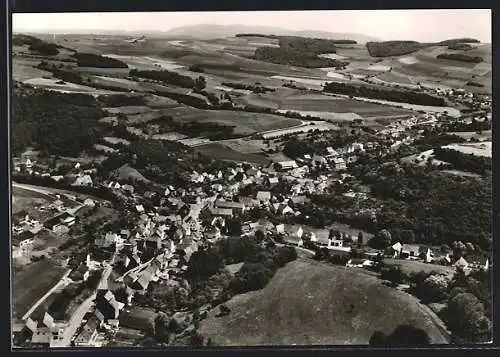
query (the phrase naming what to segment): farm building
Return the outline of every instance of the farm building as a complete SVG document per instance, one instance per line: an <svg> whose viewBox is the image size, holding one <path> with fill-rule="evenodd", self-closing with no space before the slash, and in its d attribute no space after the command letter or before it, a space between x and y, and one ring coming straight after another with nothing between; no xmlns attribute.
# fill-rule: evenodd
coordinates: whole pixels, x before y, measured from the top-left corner
<svg viewBox="0 0 500 357"><path fill-rule="evenodd" d="M294 160L291 160L287 161L282 161L277 163L278 167L282 170L285 170L294 169L298 168L298 164Z"/></svg>

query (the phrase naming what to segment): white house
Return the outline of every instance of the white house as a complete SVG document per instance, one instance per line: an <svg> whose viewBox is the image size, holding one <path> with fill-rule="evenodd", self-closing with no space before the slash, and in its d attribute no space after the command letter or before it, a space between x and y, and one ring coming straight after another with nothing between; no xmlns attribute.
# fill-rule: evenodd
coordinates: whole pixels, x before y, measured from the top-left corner
<svg viewBox="0 0 500 357"><path fill-rule="evenodd" d="M258 191L256 195L256 199L260 201L261 202L266 203L270 201L271 197L271 192L267 191Z"/></svg>
<svg viewBox="0 0 500 357"><path fill-rule="evenodd" d="M92 186L93 182L90 176L88 175L84 175L82 176L77 178L72 185L75 186Z"/></svg>
<svg viewBox="0 0 500 357"><path fill-rule="evenodd" d="M95 205L95 204L94 200L93 200L89 198L84 201L84 205L91 207L94 207Z"/></svg>
<svg viewBox="0 0 500 357"><path fill-rule="evenodd" d="M333 161L336 170L343 170L347 168L345 160L342 158L334 158Z"/></svg>
<svg viewBox="0 0 500 357"><path fill-rule="evenodd" d="M458 268L467 269L469 265L469 263L462 257L456 261L453 265L453 266Z"/></svg>
<svg viewBox="0 0 500 357"><path fill-rule="evenodd" d="M278 166L279 166L281 170L285 170L294 169L298 168L298 165L295 160L288 160L290 161L286 161L278 162Z"/></svg>
<svg viewBox="0 0 500 357"><path fill-rule="evenodd" d="M136 205L136 208L137 212L141 213L145 212L143 205Z"/></svg>
<svg viewBox="0 0 500 357"><path fill-rule="evenodd" d="M285 232L285 228L284 224L279 224L275 226L276 230L277 233L279 234L283 234Z"/></svg>

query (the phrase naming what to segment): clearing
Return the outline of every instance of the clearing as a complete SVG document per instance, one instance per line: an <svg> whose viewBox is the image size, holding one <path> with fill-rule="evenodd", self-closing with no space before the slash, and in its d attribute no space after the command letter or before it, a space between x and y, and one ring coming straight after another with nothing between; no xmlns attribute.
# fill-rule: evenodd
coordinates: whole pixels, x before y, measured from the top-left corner
<svg viewBox="0 0 500 357"><path fill-rule="evenodd" d="M196 147L195 150L209 157L221 160L239 162L247 162L266 165L271 161L268 158L262 155L250 153L242 153L232 149L229 147L221 143L208 143L210 144L201 145Z"/></svg>
<svg viewBox="0 0 500 357"><path fill-rule="evenodd" d="M57 282L64 274L65 269L49 259L45 259L31 264L26 269L13 275L12 286L12 305L13 317L20 318L30 309L32 305L47 293Z"/></svg>
<svg viewBox="0 0 500 357"><path fill-rule="evenodd" d="M468 143L452 144L441 147L447 149L452 149L466 154L470 154L478 156L492 157L492 141L485 141L480 143Z"/></svg>
<svg viewBox="0 0 500 357"><path fill-rule="evenodd" d="M383 285L379 279L360 271L307 260L297 260L280 269L264 289L236 296L224 305L231 309L229 316L215 317L219 312L217 308L209 312L207 319L203 320L198 331L203 335L212 339L215 344L223 346L288 345L318 345L367 344L374 331L378 330L388 334L401 324L409 324L426 331L433 343L447 343L447 338L436 325L439 319L422 306L413 296Z"/></svg>
<svg viewBox="0 0 500 357"><path fill-rule="evenodd" d="M426 273L430 273L434 271L438 273L449 275L453 275L455 272L455 268L453 267L427 263L420 261L409 260L393 259L384 259L384 264L399 266L404 273L408 275L413 273L417 273L423 271Z"/></svg>

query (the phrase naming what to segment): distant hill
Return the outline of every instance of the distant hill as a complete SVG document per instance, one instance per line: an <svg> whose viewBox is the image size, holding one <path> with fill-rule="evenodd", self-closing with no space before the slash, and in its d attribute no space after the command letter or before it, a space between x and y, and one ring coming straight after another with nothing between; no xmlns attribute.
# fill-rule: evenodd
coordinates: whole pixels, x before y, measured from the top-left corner
<svg viewBox="0 0 500 357"><path fill-rule="evenodd" d="M307 30L295 31L277 27L263 26L233 25L218 25L200 24L202 25L185 26L172 29L163 33L164 36L173 37L180 39L185 38L212 39L217 38L230 37L240 33L253 33L286 36L294 36L318 38L331 39L348 39L353 40L359 43L365 43L369 41L377 41L377 39L363 34L351 33L335 33L323 31Z"/></svg>

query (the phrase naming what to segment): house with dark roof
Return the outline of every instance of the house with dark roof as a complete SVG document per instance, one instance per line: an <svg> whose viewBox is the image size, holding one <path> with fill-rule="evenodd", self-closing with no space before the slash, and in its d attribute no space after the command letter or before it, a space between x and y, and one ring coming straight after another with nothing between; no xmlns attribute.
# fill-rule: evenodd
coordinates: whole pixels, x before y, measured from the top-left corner
<svg viewBox="0 0 500 357"><path fill-rule="evenodd" d="M400 257L404 259L413 258L418 258L422 252L422 248L418 245L412 244L403 244L400 253Z"/></svg>
<svg viewBox="0 0 500 357"><path fill-rule="evenodd" d="M235 214L243 214L246 208L245 204L242 202L236 202L230 201L218 200L214 203L216 208L231 209L234 215Z"/></svg>
<svg viewBox="0 0 500 357"><path fill-rule="evenodd" d="M117 319L119 315L120 310L124 307L124 304L116 300L115 296L111 291L107 290L98 290L95 301L96 307L96 315L100 320L105 321L111 319Z"/></svg>
<svg viewBox="0 0 500 357"><path fill-rule="evenodd" d="M74 341L75 346L82 347L92 347L94 343L98 333L98 329L104 325L95 315L92 315L86 322L77 336Z"/></svg>

